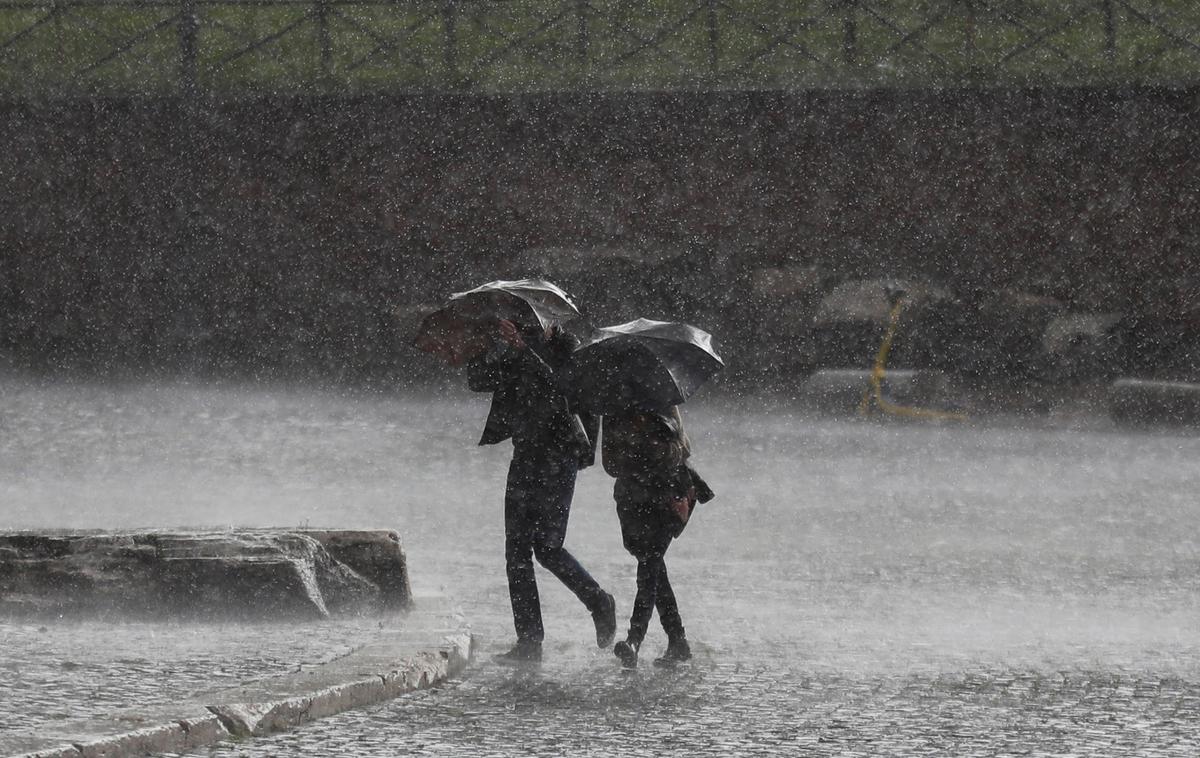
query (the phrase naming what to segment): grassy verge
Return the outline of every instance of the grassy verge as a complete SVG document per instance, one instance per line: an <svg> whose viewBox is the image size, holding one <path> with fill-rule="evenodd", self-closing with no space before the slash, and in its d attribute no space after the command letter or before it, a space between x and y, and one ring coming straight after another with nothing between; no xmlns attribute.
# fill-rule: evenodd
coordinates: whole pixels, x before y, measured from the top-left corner
<svg viewBox="0 0 1200 758"><path fill-rule="evenodd" d="M201 89L220 94L267 92L356 92L425 89L501 92L558 89L709 89L1146 83L1183 86L1200 80L1200 4L1192 0L1012 0L967 3L962 0L587 0L457 0L399 0L384 4L338 0L265 4L208 1L195 7L197 25L193 42L188 41L185 3L148 6L125 0L106 3L28 7L15 0L0 0L0 91L11 94L160 93L179 91L189 70ZM196 50L191 64L184 50Z"/></svg>

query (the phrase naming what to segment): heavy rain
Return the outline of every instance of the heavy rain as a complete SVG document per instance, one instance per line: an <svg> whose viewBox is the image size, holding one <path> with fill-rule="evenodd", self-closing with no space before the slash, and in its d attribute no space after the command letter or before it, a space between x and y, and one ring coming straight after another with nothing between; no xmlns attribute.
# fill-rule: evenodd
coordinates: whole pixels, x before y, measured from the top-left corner
<svg viewBox="0 0 1200 758"><path fill-rule="evenodd" d="M0 0L0 291L0 755L439 755L1194 756L1200 748L1200 467L1200 131L1200 7L1185 0L796 0L785 2L690 0Z"/></svg>

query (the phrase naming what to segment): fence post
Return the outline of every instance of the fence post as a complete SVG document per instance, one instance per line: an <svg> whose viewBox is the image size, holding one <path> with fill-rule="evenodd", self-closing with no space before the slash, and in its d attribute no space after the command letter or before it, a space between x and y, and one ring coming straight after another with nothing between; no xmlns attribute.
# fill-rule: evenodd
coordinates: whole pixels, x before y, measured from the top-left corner
<svg viewBox="0 0 1200 758"><path fill-rule="evenodd" d="M1103 0L1102 7L1104 18L1105 56L1110 66L1115 62L1117 41L1116 22L1112 0Z"/></svg>
<svg viewBox="0 0 1200 758"><path fill-rule="evenodd" d="M978 34L976 9L972 0L960 0L965 7L966 17L965 22L964 57L968 62L967 70L974 75L980 68L977 64L977 38Z"/></svg>
<svg viewBox="0 0 1200 758"><path fill-rule="evenodd" d="M976 0L955 0L956 13L962 13L963 29L963 37L961 43L960 54L964 64L962 72L956 79L961 83L968 83L977 84L986 80L987 74L987 69L981 62L981 58L979 46L980 36L978 25L979 21L979 15Z"/></svg>
<svg viewBox="0 0 1200 758"><path fill-rule="evenodd" d="M857 0L843 0L843 52L844 62L851 67L857 62L858 55L857 48L857 21L856 16Z"/></svg>
<svg viewBox="0 0 1200 758"><path fill-rule="evenodd" d="M715 79L719 73L720 38L716 5L716 0L707 0L706 14L710 73Z"/></svg>
<svg viewBox="0 0 1200 758"><path fill-rule="evenodd" d="M199 26L198 11L195 0L181 0L178 29L180 50L180 91L186 102L194 101L198 93L197 68L197 47Z"/></svg>
<svg viewBox="0 0 1200 758"><path fill-rule="evenodd" d="M458 79L456 17L455 0L445 0L442 9L443 30L444 36L443 40L444 44L443 55L445 68L452 83L457 84Z"/></svg>
<svg viewBox="0 0 1200 758"><path fill-rule="evenodd" d="M589 42L589 31L587 15L588 5L586 0L576 0L575 9L577 22L576 45L576 52L577 62L582 70L586 67L588 55Z"/></svg>
<svg viewBox="0 0 1200 758"><path fill-rule="evenodd" d="M316 0L314 11L316 16L318 40L320 51L320 77L323 84L328 85L332 77L332 43L329 29L328 10L327 0Z"/></svg>

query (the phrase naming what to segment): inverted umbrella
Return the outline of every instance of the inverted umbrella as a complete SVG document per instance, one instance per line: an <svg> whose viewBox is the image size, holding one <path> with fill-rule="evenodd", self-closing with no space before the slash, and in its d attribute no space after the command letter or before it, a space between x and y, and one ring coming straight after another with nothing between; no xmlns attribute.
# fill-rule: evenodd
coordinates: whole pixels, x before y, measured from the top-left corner
<svg viewBox="0 0 1200 758"><path fill-rule="evenodd" d="M565 322L582 316L568 294L549 281L538 279L524 279L511 281L502 280L490 282L468 291L453 294L448 308L458 309L463 315L485 319L509 319L521 324L532 324L531 316L543 328L549 328L552 324Z"/></svg>
<svg viewBox="0 0 1200 758"><path fill-rule="evenodd" d="M713 348L711 334L685 323L638 319L627 323L599 329L575 350L561 373L562 387L573 407L601 414L618 412L632 408L661 411L684 402L703 384L722 369L724 364Z"/></svg>
<svg viewBox="0 0 1200 758"><path fill-rule="evenodd" d="M542 328L581 317L579 311L566 292L546 280L526 279L513 281L493 281L471 290L453 294L448 304L424 317L416 330L413 345L426 352L447 357L451 363L460 363L485 351L497 333L497 323L501 320L509 320L522 325L538 325Z"/></svg>

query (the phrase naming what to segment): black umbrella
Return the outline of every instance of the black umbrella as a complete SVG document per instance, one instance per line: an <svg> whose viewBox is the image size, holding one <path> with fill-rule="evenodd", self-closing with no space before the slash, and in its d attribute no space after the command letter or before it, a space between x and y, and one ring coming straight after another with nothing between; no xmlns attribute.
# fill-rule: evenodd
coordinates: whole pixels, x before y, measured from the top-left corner
<svg viewBox="0 0 1200 758"><path fill-rule="evenodd" d="M627 323L599 329L574 352L561 374L561 382L569 400L576 408L602 414L617 412L632 408L661 411L684 402L706 381L721 370L725 364L713 349L711 334L688 324L639 319Z"/></svg>
<svg viewBox="0 0 1200 758"><path fill-rule="evenodd" d="M453 294L448 304L424 317L418 326L412 344L425 352L445 356L452 363L459 363L486 350L497 333L497 323L502 319L529 326L537 325L543 328L580 317L580 313L568 295L554 284L544 280L528 279L512 281L493 281L471 290Z"/></svg>
<svg viewBox="0 0 1200 758"><path fill-rule="evenodd" d="M490 348L498 329L495 324L464 317L448 308L441 308L425 315L417 327L411 343L420 350L442 358L452 365L460 365Z"/></svg>

